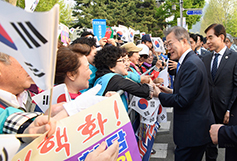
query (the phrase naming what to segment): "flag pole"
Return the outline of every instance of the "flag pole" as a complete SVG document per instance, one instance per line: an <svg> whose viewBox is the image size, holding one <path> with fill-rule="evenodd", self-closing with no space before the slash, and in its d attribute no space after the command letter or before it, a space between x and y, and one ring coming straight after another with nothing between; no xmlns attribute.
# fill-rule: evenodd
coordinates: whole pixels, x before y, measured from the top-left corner
<svg viewBox="0 0 237 161"><path fill-rule="evenodd" d="M50 98L49 107L48 120L48 124L50 121L51 113L52 109L51 111L52 103L52 99L53 91L53 87L51 87L50 92Z"/></svg>
<svg viewBox="0 0 237 161"><path fill-rule="evenodd" d="M9 135L13 135L18 138L21 137L38 137L44 134L7 134Z"/></svg>

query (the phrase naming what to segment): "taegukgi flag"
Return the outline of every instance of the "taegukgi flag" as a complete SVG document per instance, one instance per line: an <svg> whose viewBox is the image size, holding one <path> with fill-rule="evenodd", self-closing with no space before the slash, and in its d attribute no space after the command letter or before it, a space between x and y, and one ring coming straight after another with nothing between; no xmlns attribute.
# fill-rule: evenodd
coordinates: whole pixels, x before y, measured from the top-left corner
<svg viewBox="0 0 237 161"><path fill-rule="evenodd" d="M142 38L142 36L143 36L147 33L144 32L140 32L140 38Z"/></svg>
<svg viewBox="0 0 237 161"><path fill-rule="evenodd" d="M164 46L162 39L159 37L151 37L152 43L155 50L155 51L165 53L166 52Z"/></svg>
<svg viewBox="0 0 237 161"><path fill-rule="evenodd" d="M133 30L133 29L129 27L128 33L129 32L128 38L129 42L133 42L134 40L135 30Z"/></svg>
<svg viewBox="0 0 237 161"><path fill-rule="evenodd" d="M57 37L59 17L59 6L57 3L49 12L35 13L37 12L31 13L27 12L21 8L15 7L8 3L0 0L1 11L0 9L0 51L13 57L17 60L31 77L37 85L41 89L45 90L53 87L56 59L57 41Z"/></svg>
<svg viewBox="0 0 237 161"><path fill-rule="evenodd" d="M117 35L121 37L121 40L126 41L128 41L128 28L126 26L120 25L119 26L117 30Z"/></svg>
<svg viewBox="0 0 237 161"><path fill-rule="evenodd" d="M65 84L64 83L53 87L52 104L56 104L62 102L70 102L71 100L70 96L68 92L68 90ZM41 94L36 95L33 97L32 98L42 111L44 113L49 108L50 96L50 91L51 89L45 91L40 93Z"/></svg>

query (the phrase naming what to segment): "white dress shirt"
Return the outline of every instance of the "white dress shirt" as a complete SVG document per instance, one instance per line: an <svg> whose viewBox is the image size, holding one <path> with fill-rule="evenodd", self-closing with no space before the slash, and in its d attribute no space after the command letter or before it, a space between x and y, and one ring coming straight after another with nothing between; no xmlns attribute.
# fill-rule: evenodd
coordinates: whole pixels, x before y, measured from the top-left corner
<svg viewBox="0 0 237 161"><path fill-rule="evenodd" d="M184 52L180 58L179 61L178 61L180 65L179 68L179 70L181 66L184 59L189 52L193 50L190 48Z"/></svg>
<svg viewBox="0 0 237 161"><path fill-rule="evenodd" d="M218 53L221 55L218 56L217 69L218 69L220 62L227 48L226 46ZM211 70L209 71L212 71L212 67L215 56L216 52L214 50L214 53L212 57L211 64Z"/></svg>
<svg viewBox="0 0 237 161"><path fill-rule="evenodd" d="M27 101L28 97L28 95L27 91L24 91L17 96L16 96L11 93L0 89L0 97L4 99L9 102L18 107L23 107L21 108L26 109L25 105Z"/></svg>

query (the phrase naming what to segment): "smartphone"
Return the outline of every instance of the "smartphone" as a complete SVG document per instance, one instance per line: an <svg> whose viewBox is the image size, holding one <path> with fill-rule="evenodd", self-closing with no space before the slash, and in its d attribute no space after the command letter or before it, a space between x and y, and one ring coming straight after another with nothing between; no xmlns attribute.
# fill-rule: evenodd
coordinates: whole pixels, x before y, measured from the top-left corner
<svg viewBox="0 0 237 161"><path fill-rule="evenodd" d="M104 38L105 36L107 41L110 37L112 32L110 28L108 28L107 27L106 32Z"/></svg>

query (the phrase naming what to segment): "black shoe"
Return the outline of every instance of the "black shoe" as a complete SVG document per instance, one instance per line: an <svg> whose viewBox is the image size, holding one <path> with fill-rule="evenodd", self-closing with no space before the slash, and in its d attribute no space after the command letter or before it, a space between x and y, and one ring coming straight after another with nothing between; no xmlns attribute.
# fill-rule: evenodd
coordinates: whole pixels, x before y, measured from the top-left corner
<svg viewBox="0 0 237 161"><path fill-rule="evenodd" d="M155 154L156 152L153 148L151 151L151 155Z"/></svg>

